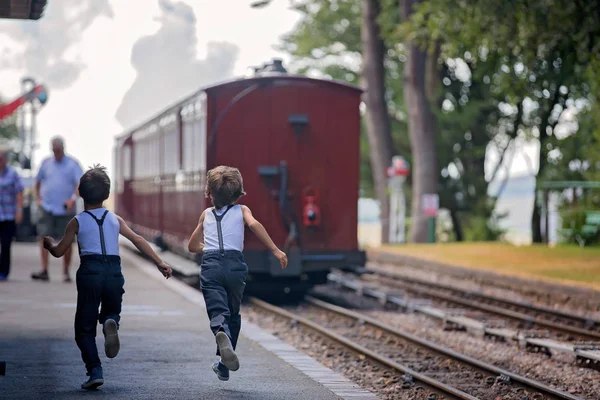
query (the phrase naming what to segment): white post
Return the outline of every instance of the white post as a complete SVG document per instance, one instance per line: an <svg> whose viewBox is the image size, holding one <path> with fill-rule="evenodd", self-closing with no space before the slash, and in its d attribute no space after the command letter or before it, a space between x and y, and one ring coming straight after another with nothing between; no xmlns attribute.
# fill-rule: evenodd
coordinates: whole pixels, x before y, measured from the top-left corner
<svg viewBox="0 0 600 400"><path fill-rule="evenodd" d="M406 226L405 222L406 214L406 203L405 194L403 189L403 185L401 182L398 195L399 201L398 214L398 227L399 225L398 234L398 243L405 243L405 236Z"/></svg>
<svg viewBox="0 0 600 400"><path fill-rule="evenodd" d="M396 239L398 230L397 225L398 221L396 217L397 213L397 194L392 185L390 185L390 208L389 219L390 217L389 224L389 243L397 243Z"/></svg>
<svg viewBox="0 0 600 400"><path fill-rule="evenodd" d="M406 206L405 197L403 189L403 184L408 173L408 163L400 156L395 156L392 161L392 165L388 170L388 185L390 192L390 212L389 239L390 243L405 243L405 224Z"/></svg>

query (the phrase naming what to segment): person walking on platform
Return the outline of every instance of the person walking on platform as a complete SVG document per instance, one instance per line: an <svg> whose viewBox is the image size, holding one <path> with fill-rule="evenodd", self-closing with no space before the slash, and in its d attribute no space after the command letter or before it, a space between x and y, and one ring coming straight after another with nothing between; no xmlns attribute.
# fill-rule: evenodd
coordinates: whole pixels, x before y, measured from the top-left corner
<svg viewBox="0 0 600 400"><path fill-rule="evenodd" d="M77 296L77 305L75 317L75 339L86 367L89 379L81 385L82 389L95 389L104 383L103 372L95 341L97 324L99 321L103 326L103 333L105 337L105 355L112 359L118 354L120 347L118 332L124 287L124 279L121 268L118 239L120 233L131 241L140 251L152 259L163 276L168 279L172 274L172 268L162 261L145 240L130 229L122 218L103 207L103 202L108 198L110 190L110 180L103 166L94 166L81 177L79 184L79 192L84 201L84 210L68 222L64 235L57 245L49 235L43 238L44 247L55 257L61 257L66 254L77 235L81 264L76 274Z"/></svg>
<svg viewBox="0 0 600 400"><path fill-rule="evenodd" d="M51 140L52 150L55 156L44 159L35 179L34 191L40 217L37 226L38 237L51 236L57 239L64 233L67 224L76 213L77 185L83 172L78 162L64 153L64 140L58 136ZM31 274L34 280L49 281L48 268L49 256L40 239L41 255L42 264L40 272ZM71 260L72 245L67 250L63 261L64 273L64 282L71 282L69 271Z"/></svg>
<svg viewBox="0 0 600 400"><path fill-rule="evenodd" d="M239 370L239 361L235 351L241 327L240 307L248 271L242 252L244 239L244 223L248 226L268 248L279 261L282 268L286 268L288 260L286 255L272 241L262 224L253 218L251 211L247 206L235 204L244 195L242 175L237 168L219 166L207 172L206 197L210 198L214 207L204 210L201 215L197 226L188 242L188 250L193 253L203 253L201 268L201 288L210 322L210 326L217 344L217 355L221 358L211 366L219 379L225 381L229 379L229 371Z"/></svg>
<svg viewBox="0 0 600 400"><path fill-rule="evenodd" d="M24 187L16 170L7 164L8 160L8 148L0 148L0 281L6 281L10 272L11 254L11 245L16 232L16 225L21 223L23 215L22 211Z"/></svg>

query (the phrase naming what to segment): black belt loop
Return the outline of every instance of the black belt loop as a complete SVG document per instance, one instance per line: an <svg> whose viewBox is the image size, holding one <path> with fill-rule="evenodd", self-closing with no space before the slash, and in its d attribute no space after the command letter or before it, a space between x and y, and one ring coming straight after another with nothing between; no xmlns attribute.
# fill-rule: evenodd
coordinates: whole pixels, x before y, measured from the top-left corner
<svg viewBox="0 0 600 400"><path fill-rule="evenodd" d="M97 219L92 213L86 210L85 213L89 214L96 222L98 224L100 235L101 247L102 251L102 255L105 261L107 261L107 257L106 250L104 234L103 229L103 224L106 216L108 212L106 209L101 218L102 219Z"/></svg>
<svg viewBox="0 0 600 400"><path fill-rule="evenodd" d="M217 226L219 245L219 252L222 257L225 256L225 251L223 241L223 239L221 221L225 215L233 206L234 205L228 205L227 208L223 214L219 216L216 212L216 209L213 207L212 211L215 217L216 223L217 221Z"/></svg>

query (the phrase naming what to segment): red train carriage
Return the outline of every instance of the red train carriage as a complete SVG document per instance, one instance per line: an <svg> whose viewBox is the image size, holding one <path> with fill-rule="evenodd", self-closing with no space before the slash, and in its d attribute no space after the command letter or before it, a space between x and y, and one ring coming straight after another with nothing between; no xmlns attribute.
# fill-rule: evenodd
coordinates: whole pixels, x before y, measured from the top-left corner
<svg viewBox="0 0 600 400"><path fill-rule="evenodd" d="M364 266L365 254L358 249L357 232L358 183L359 179L360 89L343 83L273 72L269 72L208 87L175 105L147 123L117 139L115 154L117 177L116 209L137 232L167 249L188 256L186 240L193 230L202 211L212 205L203 195L206 170L218 165L232 165L241 170L247 195L240 201L251 208L256 218L263 223L275 242L288 253L290 265L282 271L270 254L254 235L247 233L244 253L250 270L248 291L267 291L302 292L312 285L324 282L331 267L345 269Z"/></svg>

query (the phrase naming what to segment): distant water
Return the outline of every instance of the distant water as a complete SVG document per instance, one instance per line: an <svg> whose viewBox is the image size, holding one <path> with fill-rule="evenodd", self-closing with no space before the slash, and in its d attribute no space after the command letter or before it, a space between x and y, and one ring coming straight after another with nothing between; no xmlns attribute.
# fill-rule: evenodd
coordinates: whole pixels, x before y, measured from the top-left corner
<svg viewBox="0 0 600 400"><path fill-rule="evenodd" d="M508 216L501 222L501 226L507 230L507 240L517 243L529 243L531 236L531 217L533 208L535 181L535 176L518 176L509 179L505 188L498 201L496 211L502 212L508 211ZM378 230L380 210L378 201L372 199L360 198L358 207L359 211L358 219L365 236L358 241L367 242L373 242L366 232L372 233ZM557 240L556 230L558 229L560 221L556 211L557 203L556 198L550 198L550 241ZM496 194L500 183L493 183L489 188L489 194Z"/></svg>

